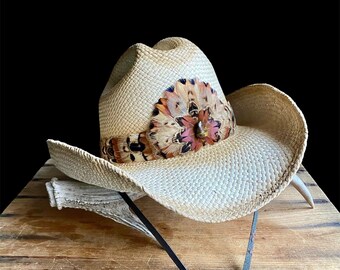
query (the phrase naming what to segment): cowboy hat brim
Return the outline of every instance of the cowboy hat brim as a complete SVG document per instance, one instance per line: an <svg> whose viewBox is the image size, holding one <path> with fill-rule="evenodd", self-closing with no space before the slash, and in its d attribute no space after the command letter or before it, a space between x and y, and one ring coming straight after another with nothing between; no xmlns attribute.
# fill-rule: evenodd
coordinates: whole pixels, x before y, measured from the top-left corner
<svg viewBox="0 0 340 270"><path fill-rule="evenodd" d="M67 175L80 181L110 189L126 192L135 192L143 190L149 196L166 207L186 217L203 222L219 222L235 219L251 213L265 205L280 194L289 183L301 164L306 146L308 134L305 120L302 113L291 98L271 85L265 84L255 84L243 88L230 94L227 98L233 107L237 122L236 132L233 136L214 145L205 146L197 152L168 159L160 159L146 162L120 163L114 164L90 154L83 150L58 141L48 140L49 152L57 168Z"/></svg>

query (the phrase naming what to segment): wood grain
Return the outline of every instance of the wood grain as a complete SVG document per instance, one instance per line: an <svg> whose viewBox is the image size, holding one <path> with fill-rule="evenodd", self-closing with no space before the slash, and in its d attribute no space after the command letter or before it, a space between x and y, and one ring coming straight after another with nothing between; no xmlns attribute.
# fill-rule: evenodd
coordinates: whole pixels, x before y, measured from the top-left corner
<svg viewBox="0 0 340 270"><path fill-rule="evenodd" d="M75 209L58 210L49 206L47 193L44 185L52 176L62 177L61 173L48 161L47 165L41 168L34 178L0 216L0 269L136 269L176 269L169 257L155 242L138 232L93 213ZM302 167L298 175L308 186L315 200L315 209L311 209L298 192L291 185L277 198L260 210L252 264L252 269L340 269L340 217L339 213L306 170ZM162 234L188 269L241 269L246 251L252 215L229 222L214 224L199 223L180 216L166 209L146 196L135 202Z"/></svg>

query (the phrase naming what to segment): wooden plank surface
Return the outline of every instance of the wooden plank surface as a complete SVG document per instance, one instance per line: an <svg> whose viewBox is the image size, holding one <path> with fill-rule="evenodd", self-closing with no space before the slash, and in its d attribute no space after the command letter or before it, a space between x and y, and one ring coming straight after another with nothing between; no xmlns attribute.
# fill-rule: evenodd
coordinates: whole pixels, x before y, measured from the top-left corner
<svg viewBox="0 0 340 270"><path fill-rule="evenodd" d="M62 174L49 161L37 173L34 178L0 216L0 269L136 269L176 269L172 261L162 249L150 239L138 232L100 216L83 210L69 209L58 210L49 206L48 197L44 183L54 176L62 178ZM294 188L290 186L277 198L260 210L252 264L252 269L340 269L340 214L303 167L299 170L299 175L308 186L314 198L316 208L312 210ZM166 209L149 198L145 197L136 202L143 212L162 234L188 269L241 269L244 260L252 217L251 215L229 222L214 224L199 223L180 216Z"/></svg>

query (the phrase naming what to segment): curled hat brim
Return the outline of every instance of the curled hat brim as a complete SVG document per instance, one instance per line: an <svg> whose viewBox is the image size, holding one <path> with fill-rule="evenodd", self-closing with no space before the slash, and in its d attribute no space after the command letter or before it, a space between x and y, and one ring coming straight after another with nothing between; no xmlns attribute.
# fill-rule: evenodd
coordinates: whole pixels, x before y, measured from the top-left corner
<svg viewBox="0 0 340 270"><path fill-rule="evenodd" d="M214 145L205 146L197 152L178 157L142 162L112 164L83 150L59 141L51 140L47 141L51 157L54 161L57 168L70 177L91 184L114 190L136 192L142 190L156 201L168 208L186 217L203 222L219 222L235 219L251 213L260 208L276 197L285 189L300 166L305 151L308 135L306 123L303 115L293 100L283 92L268 84L254 84L231 93L227 97L233 108L237 122L236 132L233 136Z"/></svg>

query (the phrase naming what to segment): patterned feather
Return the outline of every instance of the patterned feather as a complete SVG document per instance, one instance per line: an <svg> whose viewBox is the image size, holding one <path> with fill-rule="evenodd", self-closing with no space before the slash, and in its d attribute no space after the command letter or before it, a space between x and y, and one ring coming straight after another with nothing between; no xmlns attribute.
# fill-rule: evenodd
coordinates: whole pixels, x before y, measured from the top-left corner
<svg viewBox="0 0 340 270"><path fill-rule="evenodd" d="M151 121L150 128L148 133L148 138L152 144L157 146L156 150L157 149L165 149L171 145L176 142L180 144L177 137L183 130L181 126L171 117L161 113L153 117Z"/></svg>
<svg viewBox="0 0 340 270"><path fill-rule="evenodd" d="M146 137L146 133L143 132L138 134L133 134L127 137L112 138L103 143L106 145L102 147L104 156L106 159L112 162L123 163L146 161L156 159L151 149L150 144Z"/></svg>

